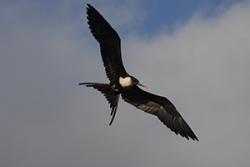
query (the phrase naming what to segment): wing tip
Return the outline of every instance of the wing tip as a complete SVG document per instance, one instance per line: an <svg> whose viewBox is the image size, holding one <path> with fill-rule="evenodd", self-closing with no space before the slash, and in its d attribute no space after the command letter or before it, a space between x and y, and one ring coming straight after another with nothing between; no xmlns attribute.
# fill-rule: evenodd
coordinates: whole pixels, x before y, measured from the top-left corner
<svg viewBox="0 0 250 167"><path fill-rule="evenodd" d="M87 15L88 21L91 14L92 13L96 11L96 10L93 6L88 3L87 2L86 10L87 8L87 13L86 11Z"/></svg>
<svg viewBox="0 0 250 167"><path fill-rule="evenodd" d="M189 136L192 140L197 141L199 141L198 137L194 134L194 132L191 133L193 134Z"/></svg>
<svg viewBox="0 0 250 167"><path fill-rule="evenodd" d="M89 16L90 13L95 13L93 12L100 14L93 6L88 3L87 4L86 8L87 10L87 15Z"/></svg>
<svg viewBox="0 0 250 167"><path fill-rule="evenodd" d="M198 137L195 134L183 118L179 115L180 116L179 118L173 117L172 116L172 120L170 116L169 119L167 116L168 120L169 121L165 120L163 123L173 131L177 135L179 134L181 136L187 139L187 140L191 139L195 141L199 141ZM171 124L167 124L167 122L172 122Z"/></svg>
<svg viewBox="0 0 250 167"><path fill-rule="evenodd" d="M189 140L190 139L194 140L195 141L199 141L198 137L193 133L186 136L182 136Z"/></svg>
<svg viewBox="0 0 250 167"><path fill-rule="evenodd" d="M87 10L94 8L93 6L88 3L86 5Z"/></svg>
<svg viewBox="0 0 250 167"><path fill-rule="evenodd" d="M184 120L183 118L183 123L184 123L180 131L179 130L179 134L189 140L190 139L191 139L195 141L199 141L199 139L198 138L189 126Z"/></svg>

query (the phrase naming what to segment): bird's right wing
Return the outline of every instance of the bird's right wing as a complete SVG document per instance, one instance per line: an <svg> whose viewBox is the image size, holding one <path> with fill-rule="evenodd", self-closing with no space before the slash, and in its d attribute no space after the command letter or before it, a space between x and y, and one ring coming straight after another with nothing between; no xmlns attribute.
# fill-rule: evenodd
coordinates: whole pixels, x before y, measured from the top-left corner
<svg viewBox="0 0 250 167"><path fill-rule="evenodd" d="M124 76L127 74L122 62L121 53L120 39L117 33L111 26L104 18L95 8L88 4L87 5L87 16L89 27L93 35L100 45L100 47L102 58L107 76L111 82L112 84L116 81L118 81L118 77L120 76Z"/></svg>
<svg viewBox="0 0 250 167"><path fill-rule="evenodd" d="M185 121L175 107L167 98L152 94L145 91L136 86L135 86L129 90L125 91L122 94L122 98L127 102L133 105L139 109L151 114L155 115L169 128L177 134L179 134L184 137L188 139L190 138L198 141L198 139L192 130Z"/></svg>

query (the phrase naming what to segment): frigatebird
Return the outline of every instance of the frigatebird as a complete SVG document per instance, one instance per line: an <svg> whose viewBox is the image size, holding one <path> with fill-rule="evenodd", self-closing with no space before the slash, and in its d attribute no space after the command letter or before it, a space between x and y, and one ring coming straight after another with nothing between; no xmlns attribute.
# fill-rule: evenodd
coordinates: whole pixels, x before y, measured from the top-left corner
<svg viewBox="0 0 250 167"><path fill-rule="evenodd" d="M156 116L169 128L174 132L188 139L190 138L198 141L198 139L192 130L185 121L175 107L167 98L150 93L143 90L138 86L145 87L136 78L128 74L124 68L121 56L121 41L119 36L113 28L95 8L89 4L87 4L87 18L90 30L95 39L99 42L101 54L107 77L111 81L108 84L104 83L99 83L89 82L79 83L79 85L86 85L87 87L91 87L101 92L106 98L110 105L112 118L109 125L111 125L115 117L118 105L119 97L121 95L123 100L131 104L139 109Z"/></svg>

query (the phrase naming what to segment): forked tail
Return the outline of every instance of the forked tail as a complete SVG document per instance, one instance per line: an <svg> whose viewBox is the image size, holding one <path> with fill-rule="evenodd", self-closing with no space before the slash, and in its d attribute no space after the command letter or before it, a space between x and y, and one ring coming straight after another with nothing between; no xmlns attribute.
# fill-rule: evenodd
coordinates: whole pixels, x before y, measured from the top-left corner
<svg viewBox="0 0 250 167"><path fill-rule="evenodd" d="M87 87L91 87L101 92L105 97L109 103L110 104L111 112L111 116L112 116L111 120L109 124L110 125L112 124L115 117L118 105L119 97L119 93L116 92L112 90L111 86L109 84L97 83L88 82L84 83L79 83L79 85L85 85Z"/></svg>

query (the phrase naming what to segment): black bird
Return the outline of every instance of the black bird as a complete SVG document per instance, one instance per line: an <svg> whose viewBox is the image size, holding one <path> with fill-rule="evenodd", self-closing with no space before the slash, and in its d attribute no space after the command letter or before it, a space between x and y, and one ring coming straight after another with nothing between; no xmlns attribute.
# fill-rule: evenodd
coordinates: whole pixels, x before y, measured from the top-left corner
<svg viewBox="0 0 250 167"><path fill-rule="evenodd" d="M87 16L89 27L95 39L99 42L101 54L107 76L110 81L110 84L88 82L86 83L79 83L79 85L85 85L88 87L92 87L96 89L102 93L106 98L110 105L112 118L109 125L111 125L115 117L116 113L120 94L122 96L123 100L148 113L155 115L169 128L176 133L188 139L190 138L198 141L198 139L194 133L182 117L175 107L167 98L150 93L143 90L137 86L143 86L136 78L128 74L124 68L121 56L121 42L120 38L117 33L98 11L94 7L87 3Z"/></svg>

